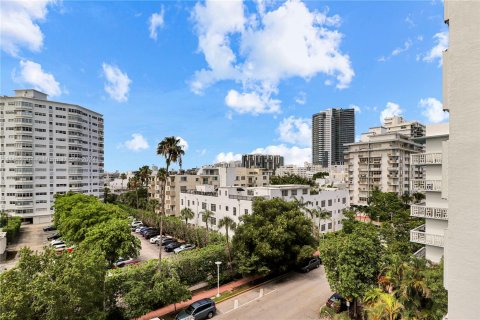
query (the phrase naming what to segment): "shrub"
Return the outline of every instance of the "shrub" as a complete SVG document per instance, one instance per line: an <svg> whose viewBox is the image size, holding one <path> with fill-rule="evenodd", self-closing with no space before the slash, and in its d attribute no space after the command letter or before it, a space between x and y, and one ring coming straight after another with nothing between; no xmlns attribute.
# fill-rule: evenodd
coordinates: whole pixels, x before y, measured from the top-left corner
<svg viewBox="0 0 480 320"><path fill-rule="evenodd" d="M3 231L7 233L7 241L10 242L17 237L20 231L21 224L22 220L21 217L9 217L8 220L7 224L2 229Z"/></svg>

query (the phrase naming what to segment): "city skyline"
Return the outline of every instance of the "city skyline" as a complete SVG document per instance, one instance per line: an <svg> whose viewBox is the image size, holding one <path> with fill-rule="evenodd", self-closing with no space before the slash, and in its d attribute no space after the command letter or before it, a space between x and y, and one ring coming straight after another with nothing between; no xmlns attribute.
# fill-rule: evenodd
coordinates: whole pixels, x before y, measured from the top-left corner
<svg viewBox="0 0 480 320"><path fill-rule="evenodd" d="M12 95L12 89L35 88L50 94L50 100L77 104L105 115L105 170L133 170L144 164L162 166L162 159L155 155L156 144L165 136L175 135L183 138L188 146L183 166L193 167L219 160L238 159L240 154L254 152L275 153L284 156L286 164L300 164L311 159L311 136L310 121L312 114L334 107L356 108L356 136L379 124L382 116L401 113L407 120L418 120L426 124L446 120L447 115L441 112L441 52L447 45L447 27L442 23L443 7L438 3L378 3L375 7L345 2L280 2L262 7L249 2L242 5L234 2L221 6L210 3L137 3L123 2L114 4L65 2L53 4L47 1L27 9L13 1L2 5L2 24L8 27L10 13L20 13L32 27L23 35L2 31L2 95ZM307 43L299 43L298 37L276 24L279 19L293 27L296 21L306 21L302 29L308 37ZM274 55L258 43L268 43L270 48L289 49L284 43L296 43L299 50L287 50L284 55ZM326 59L329 54L321 50L309 55L301 50L303 45L324 48L329 45L336 58ZM221 55L227 63L218 65L210 57ZM221 43L215 43L212 34L221 36ZM76 39L66 45L63 39ZM221 17L229 17L228 23Z"/></svg>

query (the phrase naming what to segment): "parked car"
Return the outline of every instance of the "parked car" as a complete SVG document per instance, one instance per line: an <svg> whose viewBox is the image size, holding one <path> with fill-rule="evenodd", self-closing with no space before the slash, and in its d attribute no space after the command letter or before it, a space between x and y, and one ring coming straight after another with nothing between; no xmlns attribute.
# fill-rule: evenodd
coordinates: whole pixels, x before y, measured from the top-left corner
<svg viewBox="0 0 480 320"><path fill-rule="evenodd" d="M161 236L159 235L158 235L151 237L149 240L149 241L151 244L155 244L157 241L158 240L162 239L161 238Z"/></svg>
<svg viewBox="0 0 480 320"><path fill-rule="evenodd" d="M146 231L144 234L145 239L149 239L160 234L160 233L158 229L153 229Z"/></svg>
<svg viewBox="0 0 480 320"><path fill-rule="evenodd" d="M141 235L142 231L143 231L149 228L150 227L144 226L142 227L140 227L135 230L136 233L140 233Z"/></svg>
<svg viewBox="0 0 480 320"><path fill-rule="evenodd" d="M61 239L55 239L57 240L52 240L51 242L51 246L54 246L60 244L64 244L64 241Z"/></svg>
<svg viewBox="0 0 480 320"><path fill-rule="evenodd" d="M320 267L321 263L321 259L319 257L315 257L306 261L298 267L298 270L305 273L317 268Z"/></svg>
<svg viewBox="0 0 480 320"><path fill-rule="evenodd" d="M176 242L176 239L172 238L166 238L162 240L161 245L164 246L165 246L173 242ZM157 241L157 245L159 244Z"/></svg>
<svg viewBox="0 0 480 320"><path fill-rule="evenodd" d="M335 310L335 312L339 313L348 309L347 306L347 301L342 296L337 293L335 293L327 300L326 305L331 308Z"/></svg>
<svg viewBox="0 0 480 320"><path fill-rule="evenodd" d="M140 233L143 237L146 232L151 230L155 228L149 227L147 227L143 229L140 231Z"/></svg>
<svg viewBox="0 0 480 320"><path fill-rule="evenodd" d="M193 303L188 307L184 310L179 313L175 318L175 320L182 320L193 319L197 320L210 319L215 315L216 309L215 302L209 298L205 298L197 301Z"/></svg>
<svg viewBox="0 0 480 320"><path fill-rule="evenodd" d="M56 233L52 235L47 237L47 241L48 239L49 241L57 239L61 237L62 236L58 233Z"/></svg>
<svg viewBox="0 0 480 320"><path fill-rule="evenodd" d="M176 253L177 254L181 252L194 249L196 246L192 244L184 244L179 247L173 250L175 254Z"/></svg>
<svg viewBox="0 0 480 320"><path fill-rule="evenodd" d="M122 268L128 265L138 264L140 261L133 259L127 259L129 260L124 260L118 261L114 264L113 268Z"/></svg>
<svg viewBox="0 0 480 320"><path fill-rule="evenodd" d="M142 227L144 227L144 225L143 224L139 224L139 225L132 226L131 229L131 230L135 232L137 228L138 229Z"/></svg>
<svg viewBox="0 0 480 320"><path fill-rule="evenodd" d="M52 225L50 225L43 228L44 233L45 232L52 231L56 230L56 227Z"/></svg>
<svg viewBox="0 0 480 320"><path fill-rule="evenodd" d="M175 249L180 247L180 246L184 244L179 242L173 241L175 242L172 242L165 246L165 251L167 252L171 252Z"/></svg>
<svg viewBox="0 0 480 320"><path fill-rule="evenodd" d="M132 227L136 226L143 225L143 222L141 221L136 220L138 221L133 221L131 224Z"/></svg>
<svg viewBox="0 0 480 320"><path fill-rule="evenodd" d="M57 244L53 246L55 249L60 249L67 248L67 245L64 243L60 243L62 244Z"/></svg>

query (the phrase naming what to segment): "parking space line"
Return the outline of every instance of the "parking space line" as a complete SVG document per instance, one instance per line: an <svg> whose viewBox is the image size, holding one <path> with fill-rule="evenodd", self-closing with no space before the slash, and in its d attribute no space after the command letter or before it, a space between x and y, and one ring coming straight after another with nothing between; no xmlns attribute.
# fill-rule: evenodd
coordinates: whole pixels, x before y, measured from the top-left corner
<svg viewBox="0 0 480 320"><path fill-rule="evenodd" d="M277 291L277 289L273 289L273 290L249 301L241 305L238 305L236 309L234 306L234 308L221 314L221 315L230 313L231 312L237 310L242 307L247 305L254 301L261 299L261 298L266 296L276 291Z"/></svg>

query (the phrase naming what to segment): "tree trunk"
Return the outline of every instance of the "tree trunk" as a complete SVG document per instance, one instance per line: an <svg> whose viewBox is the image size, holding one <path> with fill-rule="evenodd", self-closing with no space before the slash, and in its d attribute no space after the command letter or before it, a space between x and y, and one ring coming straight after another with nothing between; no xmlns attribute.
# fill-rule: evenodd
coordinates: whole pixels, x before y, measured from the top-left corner
<svg viewBox="0 0 480 320"><path fill-rule="evenodd" d="M228 227L226 227L226 234L227 242L227 246L229 261L229 267L231 271L233 270L232 263L231 250L229 242L228 229Z"/></svg>
<svg viewBox="0 0 480 320"><path fill-rule="evenodd" d="M161 240L159 248L159 260L158 271L160 275L162 271L162 245L163 237L162 239L163 233L163 217L166 213L166 205L165 201L166 197L166 187L168 176L168 170L169 166L167 164L166 168L166 172L165 179L163 184L162 203L162 209L160 213L160 219L159 221L160 225L159 229L160 235L160 240Z"/></svg>

